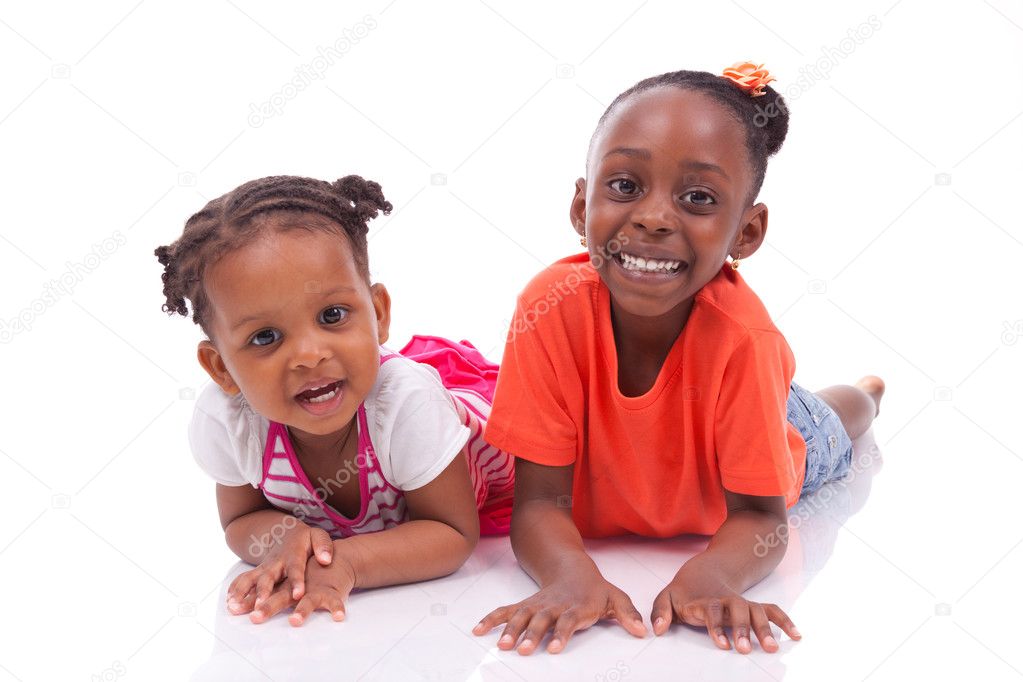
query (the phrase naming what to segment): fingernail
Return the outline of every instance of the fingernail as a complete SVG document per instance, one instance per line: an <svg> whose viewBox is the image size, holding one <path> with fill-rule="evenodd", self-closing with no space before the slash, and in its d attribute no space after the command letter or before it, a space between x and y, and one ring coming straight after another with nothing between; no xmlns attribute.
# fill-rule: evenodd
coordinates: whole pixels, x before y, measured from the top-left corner
<svg viewBox="0 0 1023 682"><path fill-rule="evenodd" d="M500 638L499 643L503 644L507 644L512 642L513 640L512 636L508 634L504 635Z"/></svg>
<svg viewBox="0 0 1023 682"><path fill-rule="evenodd" d="M342 611L335 611L333 615L333 618L337 621L345 620L344 619L346 614Z"/></svg>
<svg viewBox="0 0 1023 682"><path fill-rule="evenodd" d="M793 627L791 628L790 628L792 636L795 637L801 637L801 632L800 634L799 630L794 627Z"/></svg>
<svg viewBox="0 0 1023 682"><path fill-rule="evenodd" d="M764 644L770 646L777 646L777 642L773 636L767 636L764 641Z"/></svg>
<svg viewBox="0 0 1023 682"><path fill-rule="evenodd" d="M718 638L718 642L724 645L725 645L729 644L727 638L723 635L718 635L717 640Z"/></svg>
<svg viewBox="0 0 1023 682"><path fill-rule="evenodd" d="M740 637L739 640L738 645L745 649L751 648L750 641L747 637Z"/></svg>
<svg viewBox="0 0 1023 682"><path fill-rule="evenodd" d="M560 649L562 644L559 639L552 639L550 643L548 648L553 650Z"/></svg>
<svg viewBox="0 0 1023 682"><path fill-rule="evenodd" d="M663 626L665 620L663 617L659 617L655 620L654 625L654 627L659 629L659 628Z"/></svg>
<svg viewBox="0 0 1023 682"><path fill-rule="evenodd" d="M330 556L329 553L325 552L321 552L320 554L320 558L325 561L329 560Z"/></svg>

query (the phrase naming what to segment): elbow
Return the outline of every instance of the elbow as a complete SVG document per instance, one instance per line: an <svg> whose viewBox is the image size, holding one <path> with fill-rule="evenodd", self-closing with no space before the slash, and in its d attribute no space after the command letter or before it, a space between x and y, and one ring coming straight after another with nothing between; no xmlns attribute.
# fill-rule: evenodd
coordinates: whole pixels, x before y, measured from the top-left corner
<svg viewBox="0 0 1023 682"><path fill-rule="evenodd" d="M450 561L444 574L448 575L457 571L465 563L475 550L480 538L480 533L478 519L464 528L452 527L456 534L451 551L449 553Z"/></svg>

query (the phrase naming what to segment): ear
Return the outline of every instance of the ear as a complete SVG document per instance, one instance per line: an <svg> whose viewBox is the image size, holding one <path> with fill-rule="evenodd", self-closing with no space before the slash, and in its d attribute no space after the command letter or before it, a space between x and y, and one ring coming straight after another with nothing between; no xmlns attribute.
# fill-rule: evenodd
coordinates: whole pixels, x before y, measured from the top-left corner
<svg viewBox="0 0 1023 682"><path fill-rule="evenodd" d="M380 283L372 285L370 289L374 307L377 322L378 336L378 343L382 345L388 340L389 334L391 303L391 299L385 286Z"/></svg>
<svg viewBox="0 0 1023 682"><path fill-rule="evenodd" d="M731 249L731 253L739 255L741 259L746 259L753 255L760 247L765 239L768 223L768 207L761 202L746 210L743 216L741 228Z"/></svg>
<svg viewBox="0 0 1023 682"><path fill-rule="evenodd" d="M197 355L199 363L214 381L228 394L232 396L240 393L240 389L234 381L224 363L221 355L212 342L208 340L203 340L198 344Z"/></svg>
<svg viewBox="0 0 1023 682"><path fill-rule="evenodd" d="M570 207L570 220L573 227L580 236L585 236L585 230L586 218L585 211L586 189L586 183L585 178L578 178L575 183L575 192Z"/></svg>

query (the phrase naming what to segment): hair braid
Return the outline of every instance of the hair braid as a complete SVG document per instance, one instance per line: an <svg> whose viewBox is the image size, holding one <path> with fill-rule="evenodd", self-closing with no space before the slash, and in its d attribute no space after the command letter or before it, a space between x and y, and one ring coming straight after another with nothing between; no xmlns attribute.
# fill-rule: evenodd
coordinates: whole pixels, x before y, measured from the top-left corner
<svg viewBox="0 0 1023 682"><path fill-rule="evenodd" d="M186 299L191 302L193 320L210 338L209 301L204 285L204 275L222 256L245 245L263 230L300 228L342 234L348 239L358 270L368 280L367 222L381 213L389 214L393 206L385 199L380 184L350 174L332 183L298 176L272 176L247 182L211 202L188 219L182 234L173 244L156 247L154 253L164 269L162 276L165 301L161 309L169 314L189 315ZM311 220L312 214L328 220ZM284 219L270 222L271 217Z"/></svg>

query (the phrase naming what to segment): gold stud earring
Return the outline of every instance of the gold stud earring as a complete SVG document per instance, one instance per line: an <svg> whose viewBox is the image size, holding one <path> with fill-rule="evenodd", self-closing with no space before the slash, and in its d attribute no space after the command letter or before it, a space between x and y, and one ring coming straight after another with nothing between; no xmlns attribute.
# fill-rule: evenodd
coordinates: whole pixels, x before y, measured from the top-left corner
<svg viewBox="0 0 1023 682"><path fill-rule="evenodd" d="M737 270L739 267L740 262L740 258L734 256L731 262L731 266L733 270Z"/></svg>
<svg viewBox="0 0 1023 682"><path fill-rule="evenodd" d="M580 243L582 247L587 247L587 240L585 236L580 237Z"/></svg>

